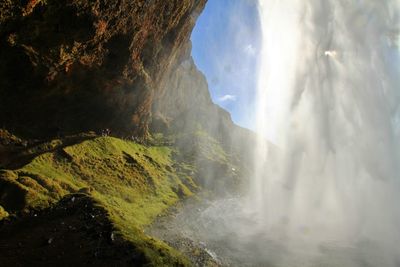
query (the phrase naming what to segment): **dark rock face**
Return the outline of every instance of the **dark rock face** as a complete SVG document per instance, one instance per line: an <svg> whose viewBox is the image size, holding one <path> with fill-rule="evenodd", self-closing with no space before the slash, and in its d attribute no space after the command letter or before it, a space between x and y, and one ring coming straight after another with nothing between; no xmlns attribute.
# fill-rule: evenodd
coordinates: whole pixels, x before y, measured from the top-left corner
<svg viewBox="0 0 400 267"><path fill-rule="evenodd" d="M46 210L36 211L17 219L1 221L0 226L0 253L3 266L142 266L148 263L144 254L135 250L134 246L128 242L118 237L106 211L99 206L93 199L84 194L68 195L55 206Z"/></svg>
<svg viewBox="0 0 400 267"><path fill-rule="evenodd" d="M156 0L152 1L138 0L133 1L125 0L121 1L101 0L92 1L72 0L30 0L20 1L4 0L0 5L0 98L0 126L25 135L35 136L52 135L61 132L67 133L108 128L117 134L133 134L144 137L147 133L154 95L164 94L161 79L171 71L177 63L188 57L188 44L191 32L197 17L204 7L206 0Z"/></svg>

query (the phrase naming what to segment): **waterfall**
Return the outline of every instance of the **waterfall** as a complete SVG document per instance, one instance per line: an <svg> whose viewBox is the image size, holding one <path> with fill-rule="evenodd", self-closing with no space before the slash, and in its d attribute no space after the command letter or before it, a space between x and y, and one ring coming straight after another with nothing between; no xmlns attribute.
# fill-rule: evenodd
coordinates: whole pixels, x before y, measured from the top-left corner
<svg viewBox="0 0 400 267"><path fill-rule="evenodd" d="M286 247L298 247L317 250L324 244L335 244L356 248L369 244L381 251L379 263L389 266L400 264L400 166L399 122L400 83L398 35L399 29L400 2L395 0L259 0L263 39L263 47L257 99L257 130L260 136L256 150L255 173L252 186L252 208L259 214L260 226L272 239L284 242ZM269 153L265 138L278 147L277 153Z"/></svg>
<svg viewBox="0 0 400 267"><path fill-rule="evenodd" d="M174 224L192 240L198 240L211 252L212 256L229 266L322 267L400 267L400 55L399 40L400 0L259 0L259 9L262 27L262 46L257 94L256 119L258 138L254 154L254 172L247 195L220 196L194 208L190 206L176 217Z"/></svg>

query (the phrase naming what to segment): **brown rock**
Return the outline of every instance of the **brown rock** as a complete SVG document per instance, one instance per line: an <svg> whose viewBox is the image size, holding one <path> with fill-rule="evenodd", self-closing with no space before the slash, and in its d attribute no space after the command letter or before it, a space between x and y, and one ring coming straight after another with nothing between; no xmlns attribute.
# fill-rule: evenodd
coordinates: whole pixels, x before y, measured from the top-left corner
<svg viewBox="0 0 400 267"><path fill-rule="evenodd" d="M104 0L86 1L76 0L18 1L4 0L0 6L0 87L0 124L4 127L29 136L53 136L56 128L68 133L109 128L116 134L133 133L138 136L146 136L154 95L158 95L162 76L187 53L186 48L195 21L205 4L206 0L188 0L120 1Z"/></svg>

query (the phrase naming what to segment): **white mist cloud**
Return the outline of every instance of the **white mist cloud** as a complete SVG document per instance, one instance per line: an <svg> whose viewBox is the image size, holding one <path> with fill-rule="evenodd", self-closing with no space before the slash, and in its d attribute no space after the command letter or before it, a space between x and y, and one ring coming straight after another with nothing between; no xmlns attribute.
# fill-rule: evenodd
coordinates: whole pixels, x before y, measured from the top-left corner
<svg viewBox="0 0 400 267"><path fill-rule="evenodd" d="M226 95L219 97L218 100L220 102L235 101L236 101L237 97L236 95L232 95L226 94Z"/></svg>

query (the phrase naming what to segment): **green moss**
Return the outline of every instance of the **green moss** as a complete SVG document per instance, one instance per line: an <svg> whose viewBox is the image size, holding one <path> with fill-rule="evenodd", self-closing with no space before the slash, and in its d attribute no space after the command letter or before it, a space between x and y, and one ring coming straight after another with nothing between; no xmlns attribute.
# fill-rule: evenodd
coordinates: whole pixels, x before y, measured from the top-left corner
<svg viewBox="0 0 400 267"><path fill-rule="evenodd" d="M197 142L198 149L200 154L205 158L209 160L216 161L222 163L227 163L228 161L228 157L226 153L217 140L216 140L207 133L203 131L197 131L194 135L195 139Z"/></svg>
<svg viewBox="0 0 400 267"><path fill-rule="evenodd" d="M182 198L191 195L195 184L189 175L175 172L173 165L179 166L172 158L172 149L168 147L148 147L132 142L110 137L101 137L61 148L59 139L47 144L45 150L52 150L34 158L31 162L21 168L14 171L3 171L0 175L0 181L9 183L23 193L19 196L21 205L12 209L43 209L56 202L66 194L77 192L83 192L91 194L108 212L111 219L119 230L122 237L133 242L140 251L156 266L165 265L187 265L187 261L165 244L146 236L141 229L152 222L155 218L164 212ZM0 199L5 198L0 194Z"/></svg>
<svg viewBox="0 0 400 267"><path fill-rule="evenodd" d="M5 218L9 215L8 212L7 213L1 205L0 207L0 220L4 219Z"/></svg>

